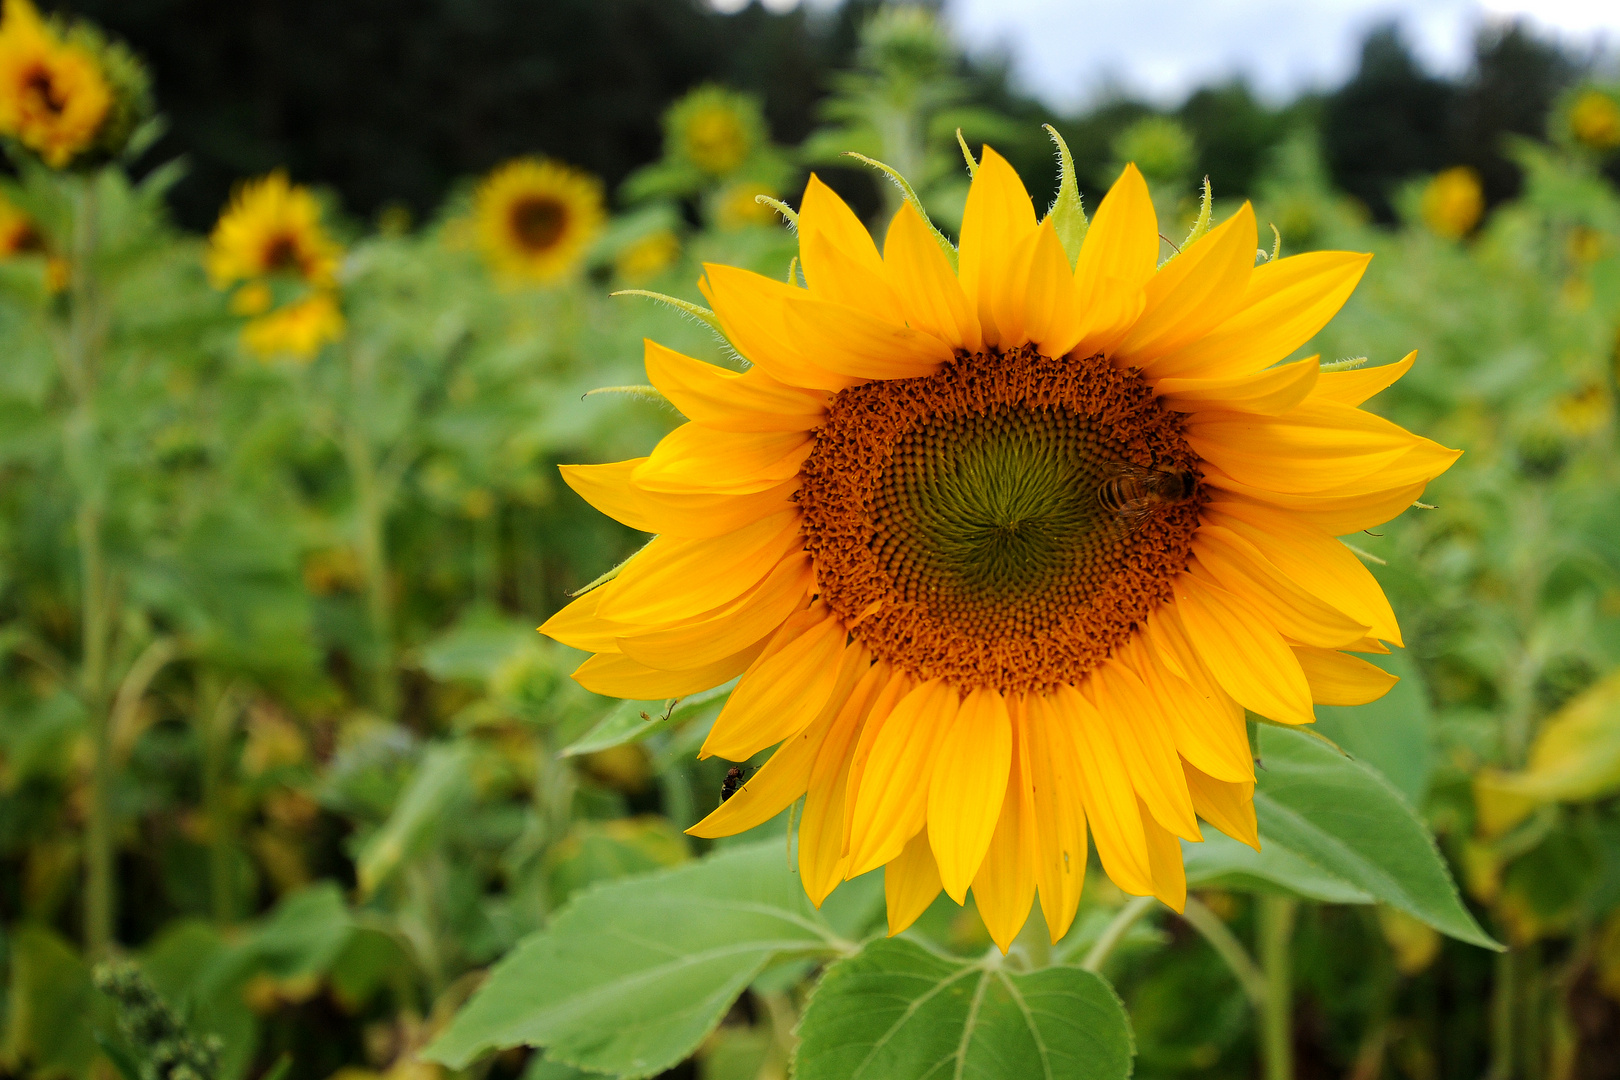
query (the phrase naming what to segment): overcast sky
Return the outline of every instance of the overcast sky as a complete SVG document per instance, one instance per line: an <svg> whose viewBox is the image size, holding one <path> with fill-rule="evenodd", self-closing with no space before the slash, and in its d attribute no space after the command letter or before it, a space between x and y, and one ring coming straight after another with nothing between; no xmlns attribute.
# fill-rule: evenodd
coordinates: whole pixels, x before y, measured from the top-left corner
<svg viewBox="0 0 1620 1080"><path fill-rule="evenodd" d="M1021 86L1059 108L1074 109L1112 84L1168 104L1177 103L1192 87L1241 72L1267 95L1282 99L1304 88L1335 86L1354 70L1358 46L1368 27L1393 18L1400 23L1419 54L1436 71L1454 72L1466 64L1472 35L1483 20L1526 14L1547 32L1561 35L1579 48L1605 41L1610 49L1620 47L1620 0L946 0L946 11L960 41L971 50L1008 49ZM717 8L736 9L748 0L710 0ZM766 0L767 6L780 10L801 0ZM807 0L819 7L831 6L837 0Z"/></svg>

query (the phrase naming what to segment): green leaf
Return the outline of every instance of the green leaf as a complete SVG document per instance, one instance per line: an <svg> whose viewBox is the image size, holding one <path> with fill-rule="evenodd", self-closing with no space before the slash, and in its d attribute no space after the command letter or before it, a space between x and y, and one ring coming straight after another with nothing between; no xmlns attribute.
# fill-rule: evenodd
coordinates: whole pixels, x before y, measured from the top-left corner
<svg viewBox="0 0 1620 1080"><path fill-rule="evenodd" d="M0 1046L0 1061L14 1069L25 1061L32 1067L31 1075L66 1075L80 1078L88 1074L97 1049L93 1036L94 1030L113 1031L115 1024L111 1003L93 988L89 970L68 942L46 927L25 924L16 928L9 937L9 985L7 989L4 1039Z"/></svg>
<svg viewBox="0 0 1620 1080"><path fill-rule="evenodd" d="M389 878L407 858L423 845L442 821L446 811L468 791L472 749L462 741L446 745L434 745L427 750L413 778L383 826L366 841L357 858L357 875L361 893L367 896Z"/></svg>
<svg viewBox="0 0 1620 1080"><path fill-rule="evenodd" d="M587 733L562 750L562 756L577 756L644 739L651 735L683 725L701 716L716 715L736 682L732 681L716 688L676 700L672 709L668 701L624 701L610 709Z"/></svg>
<svg viewBox="0 0 1620 1080"><path fill-rule="evenodd" d="M976 963L940 956L906 939L877 940L856 956L833 965L814 992L799 1028L800 1041L794 1072L795 1080L920 1080L944 1076L993 1080L1123 1080L1130 1075L1134 1046L1123 1006L1105 980L1078 967L1058 966L1032 972L1014 972L994 960Z"/></svg>
<svg viewBox="0 0 1620 1080"><path fill-rule="evenodd" d="M1453 937L1488 948L1499 948L1462 904L1455 885L1430 833L1388 779L1372 768L1339 753L1320 740L1294 730L1263 725L1259 733L1261 761L1254 798L1263 849L1276 844L1324 873L1334 876Z"/></svg>
<svg viewBox="0 0 1620 1080"><path fill-rule="evenodd" d="M286 897L260 926L250 944L254 959L273 975L286 978L309 974L325 974L343 951L353 930L353 923L345 905L340 888L335 882L325 881L310 886Z"/></svg>
<svg viewBox="0 0 1620 1080"><path fill-rule="evenodd" d="M1370 904L1376 902L1372 895L1319 868L1278 842L1265 838L1260 852L1211 829L1205 831L1202 843L1182 843L1188 887L1215 887L1255 893L1282 892L1321 902L1347 904Z"/></svg>
<svg viewBox="0 0 1620 1080"><path fill-rule="evenodd" d="M1353 756L1381 771L1415 808L1424 804L1432 771L1431 730L1432 720L1427 691L1420 674L1405 652L1392 652L1389 656L1371 655L1364 658L1401 679L1382 699L1357 707L1316 706L1317 730Z"/></svg>
<svg viewBox="0 0 1620 1080"><path fill-rule="evenodd" d="M835 955L853 949L819 917L785 862L781 844L776 840L731 848L702 861L660 873L595 887L576 896L547 929L525 939L499 965L425 1055L458 1070L485 1052L520 1045L545 1046L548 1060L627 1077L653 1076L687 1057L717 1024L743 989L774 959L797 955Z"/></svg>

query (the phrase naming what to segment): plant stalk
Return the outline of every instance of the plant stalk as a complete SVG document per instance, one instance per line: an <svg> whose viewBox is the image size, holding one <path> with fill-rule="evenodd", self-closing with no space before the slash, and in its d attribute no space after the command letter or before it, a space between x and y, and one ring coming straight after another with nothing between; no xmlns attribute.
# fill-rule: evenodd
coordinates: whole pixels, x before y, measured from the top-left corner
<svg viewBox="0 0 1620 1080"><path fill-rule="evenodd" d="M1294 1071L1293 1052L1292 969L1291 945L1298 903L1294 898L1262 895L1259 899L1259 943L1260 966L1265 978L1265 1005L1261 1015L1262 1022L1261 1055L1265 1080L1293 1080Z"/></svg>
<svg viewBox="0 0 1620 1080"><path fill-rule="evenodd" d="M344 420L344 451L355 492L359 522L359 547L366 592L366 608L373 646L371 661L371 703L383 716L392 717L397 709L397 688L394 658L392 615L385 534L388 501L382 489L376 456L362 418L368 414L374 377L368 351L351 344L344 350L349 361L350 397Z"/></svg>
<svg viewBox="0 0 1620 1080"><path fill-rule="evenodd" d="M202 728L203 758L203 809L209 832L209 864L210 908L215 921L222 926L230 925L236 917L232 828L226 794L229 754L236 698L231 688L223 686L218 676L205 672L200 679L198 688L197 719Z"/></svg>
<svg viewBox="0 0 1620 1080"><path fill-rule="evenodd" d="M1088 971L1098 972L1132 927L1149 909L1156 902L1152 896L1134 897L1121 907L1079 966Z"/></svg>
<svg viewBox="0 0 1620 1080"><path fill-rule="evenodd" d="M1182 918L1199 933L1227 965L1257 1013L1263 1014L1267 1006L1268 996L1267 977L1223 920L1195 897L1187 896Z"/></svg>

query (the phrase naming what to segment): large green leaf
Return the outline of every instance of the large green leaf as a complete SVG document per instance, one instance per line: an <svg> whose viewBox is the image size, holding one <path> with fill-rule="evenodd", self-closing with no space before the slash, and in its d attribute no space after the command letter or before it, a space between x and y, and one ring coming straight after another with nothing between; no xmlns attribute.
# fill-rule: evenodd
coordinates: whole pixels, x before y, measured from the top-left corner
<svg viewBox="0 0 1620 1080"><path fill-rule="evenodd" d="M1364 658L1401 679L1384 697L1362 706L1316 706L1317 730L1351 755L1381 771L1413 806L1421 806L1427 793L1432 764L1432 717L1427 692L1420 673L1403 650L1386 655L1372 655Z"/></svg>
<svg viewBox="0 0 1620 1080"><path fill-rule="evenodd" d="M562 751L563 756L577 756L644 739L650 736L685 724L700 717L712 718L716 716L735 683L729 682L723 686L675 700L658 702L626 700L608 710L590 730Z"/></svg>
<svg viewBox="0 0 1620 1080"><path fill-rule="evenodd" d="M1341 754L1323 742L1299 731L1267 726L1260 730L1261 761L1254 798L1263 849L1277 846L1315 868L1405 912L1458 939L1490 948L1499 948L1466 909L1430 833L1387 778L1373 768Z"/></svg>
<svg viewBox="0 0 1620 1080"><path fill-rule="evenodd" d="M1194 887L1217 887L1246 892L1282 892L1325 903L1370 904L1375 902L1372 895L1321 869L1278 842L1265 837L1260 852L1211 829L1205 829L1202 843L1183 843L1183 856L1188 885Z"/></svg>
<svg viewBox="0 0 1620 1080"><path fill-rule="evenodd" d="M465 741L430 746L409 785L400 797L389 818L366 842L357 858L357 875L362 894L368 895L386 881L410 856L418 851L441 824L449 808L462 799L468 790L472 748Z"/></svg>
<svg viewBox="0 0 1620 1080"><path fill-rule="evenodd" d="M1032 972L1014 972L993 959L975 963L941 956L905 939L889 939L873 942L858 955L832 966L814 993L799 1027L795 1080L920 1080L945 1077L990 1080L1123 1080L1130 1075L1133 1045L1128 1019L1118 998L1100 977L1077 967L1059 966Z"/></svg>
<svg viewBox="0 0 1620 1080"><path fill-rule="evenodd" d="M520 1045L545 1046L548 1060L627 1077L653 1076L688 1056L724 1015L741 991L774 959L797 955L834 955L851 949L812 908L797 877L788 870L779 841L733 847L702 861L660 873L595 887L576 896L547 929L527 938L499 965L445 1032L428 1048L427 1057L459 1069L486 1051Z"/></svg>

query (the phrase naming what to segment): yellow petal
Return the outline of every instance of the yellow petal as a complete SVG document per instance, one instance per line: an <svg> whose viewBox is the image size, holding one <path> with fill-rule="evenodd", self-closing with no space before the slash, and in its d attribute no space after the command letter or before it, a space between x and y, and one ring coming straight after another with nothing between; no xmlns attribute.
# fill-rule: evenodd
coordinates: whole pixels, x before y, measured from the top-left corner
<svg viewBox="0 0 1620 1080"><path fill-rule="evenodd" d="M636 468L648 459L638 458L623 462L598 465L560 465L563 480L593 508L639 531L696 539L715 537L792 508L791 497L800 484L796 476L771 488L743 495L648 492L634 486L631 478Z"/></svg>
<svg viewBox="0 0 1620 1080"><path fill-rule="evenodd" d="M1426 483L1422 481L1370 492L1325 490L1321 492L1297 494L1279 492L1237 481L1209 462L1204 462L1199 466L1205 483L1222 493L1265 506L1284 510L1300 521L1333 536L1347 535L1387 522L1408 508L1422 493Z"/></svg>
<svg viewBox="0 0 1620 1080"><path fill-rule="evenodd" d="M644 341L644 358L649 380L685 417L710 427L735 432L772 432L805 431L817 426L825 416L828 397L825 391L808 390L779 383L758 367L742 375L680 354L648 339Z"/></svg>
<svg viewBox="0 0 1620 1080"><path fill-rule="evenodd" d="M976 906L993 939L1004 954L1027 921L1036 890L1035 868L1036 834L1027 745L1015 740L1009 775L987 852L971 882Z"/></svg>
<svg viewBox="0 0 1620 1080"><path fill-rule="evenodd" d="M1039 353L1054 358L1064 356L1078 342L1084 329L1084 320L1074 285L1073 275L1052 221L1048 219L1029 234L1019 247L1006 287L1001 290L996 312L997 323L1004 327L1022 327L1022 338L1037 346ZM1002 347L1022 342L1010 341L1004 329Z"/></svg>
<svg viewBox="0 0 1620 1080"><path fill-rule="evenodd" d="M1022 327L998 327L993 313L998 291L1009 277L1017 246L1037 225L1034 209L1026 189L1011 166L990 147L985 146L971 185L963 214L958 273L962 288L977 313L986 345L1022 342Z"/></svg>
<svg viewBox="0 0 1620 1080"><path fill-rule="evenodd" d="M1325 705L1350 706L1366 704L1384 696L1399 681L1397 677L1370 663L1342 652L1296 645L1294 651L1307 680L1315 703Z"/></svg>
<svg viewBox="0 0 1620 1080"><path fill-rule="evenodd" d="M573 678L588 691L607 697L637 700L654 700L688 695L717 686L741 674L757 657L765 646L762 641L734 656L705 668L674 672L651 668L617 653L600 653L585 661L573 674Z"/></svg>
<svg viewBox="0 0 1620 1080"><path fill-rule="evenodd" d="M1145 365L1145 372L1150 379L1168 376L1199 377L1235 376L1260 371L1286 357L1320 330L1342 306L1359 281L1371 256L1352 252L1323 251L1304 254L1270 262L1253 269L1246 288L1232 315L1200 338Z"/></svg>
<svg viewBox="0 0 1620 1080"><path fill-rule="evenodd" d="M888 926L888 936L892 937L904 931L930 906L941 890L940 878L925 828L906 842L899 855L885 865L884 876Z"/></svg>
<svg viewBox="0 0 1620 1080"><path fill-rule="evenodd" d="M732 692L699 751L700 759L716 755L740 762L810 726L830 702L839 707L863 669L867 655L859 643L846 647L847 633L840 618L830 615L772 654L764 657L747 672Z"/></svg>
<svg viewBox="0 0 1620 1080"><path fill-rule="evenodd" d="M1060 685L1048 696L1030 695L1033 724L1044 709L1054 736L1073 738L1083 780L1081 788L1085 812L1103 869L1114 883L1129 894L1144 895L1152 893L1152 881L1141 814L1127 766L1115 743L1112 724L1107 724L1088 701L1072 686Z"/></svg>
<svg viewBox="0 0 1620 1080"><path fill-rule="evenodd" d="M1407 373L1415 362L1415 349L1397 363L1375 367L1324 373L1313 392L1313 398L1331 401L1350 406L1358 406L1392 384Z"/></svg>
<svg viewBox="0 0 1620 1080"><path fill-rule="evenodd" d="M1254 544L1273 564L1305 590L1370 628L1372 636L1401 645L1402 640L1397 620L1379 584L1360 559L1330 533L1295 514L1221 493L1204 507L1205 521L1226 527Z"/></svg>
<svg viewBox="0 0 1620 1080"><path fill-rule="evenodd" d="M784 742L736 791L699 822L685 831L690 835L711 839L738 834L774 818L807 791L814 763L836 715L836 710L828 710L817 721Z"/></svg>
<svg viewBox="0 0 1620 1080"><path fill-rule="evenodd" d="M710 494L745 494L767 490L795 477L814 446L812 438L803 430L767 433L733 432L689 421L668 434L655 447L652 454L630 474L636 487L655 492Z"/></svg>
<svg viewBox="0 0 1620 1080"><path fill-rule="evenodd" d="M945 891L958 903L962 903L988 848L1006 795L1012 748L1011 724L1002 698L998 691L980 688L969 694L961 703L953 723L943 735L936 756L928 794L928 830Z"/></svg>
<svg viewBox="0 0 1620 1080"><path fill-rule="evenodd" d="M1164 827L1189 840L1200 839L1193 808L1184 783L1167 719L1161 715L1156 702L1139 680L1124 664L1110 659L1091 672L1081 690L1089 693L1102 719L1109 728L1137 795Z"/></svg>
<svg viewBox="0 0 1620 1080"><path fill-rule="evenodd" d="M802 548L799 515L796 509L761 519L725 536L699 540L659 536L623 567L599 610L600 617L630 624L648 624L692 618L738 597L766 577L789 552Z"/></svg>
<svg viewBox="0 0 1620 1080"><path fill-rule="evenodd" d="M713 309L729 342L746 358L776 380L788 385L836 392L860 380L833 373L807 359L786 325L786 299L804 294L803 290L750 271L718 264L705 264L700 288Z"/></svg>
<svg viewBox="0 0 1620 1080"><path fill-rule="evenodd" d="M801 240L810 235L820 236L842 251L847 259L867 273L882 277L883 270L882 259L866 227L838 194L812 173L807 183L800 208L797 226ZM802 255L807 278L816 276L814 262L808 255ZM812 289L817 283L811 281Z"/></svg>
<svg viewBox="0 0 1620 1080"><path fill-rule="evenodd" d="M1214 775L1233 781L1253 780L1253 764L1247 740L1244 712L1223 692L1199 678L1203 666L1195 662L1179 663L1180 668L1194 672L1191 679L1170 670L1166 644L1160 643L1168 620L1152 619L1149 624L1154 630L1132 641L1122 655L1157 702L1171 729L1175 752ZM1144 637L1156 642L1147 646Z"/></svg>
<svg viewBox="0 0 1620 1080"><path fill-rule="evenodd" d="M1309 689L1298 662L1286 642L1245 599L1186 574L1176 579L1174 611L1188 640L1220 686L1246 708L1279 722L1293 724L1314 722ZM1162 610L1159 617L1169 617Z"/></svg>
<svg viewBox="0 0 1620 1080"><path fill-rule="evenodd" d="M1222 587L1245 598L1267 616L1269 623L1295 642L1326 648L1343 648L1368 635L1371 627L1348 616L1295 583L1246 538L1216 523L1205 522L1194 536L1192 547L1197 564L1205 568Z"/></svg>
<svg viewBox="0 0 1620 1080"><path fill-rule="evenodd" d="M1292 409L1309 395L1319 377L1319 366L1316 356L1252 374L1212 378L1165 378L1154 381L1154 392L1167 407L1182 412L1209 410L1279 415Z"/></svg>
<svg viewBox="0 0 1620 1080"><path fill-rule="evenodd" d="M1156 216L1146 182L1134 164L1127 165L1100 204L1086 232L1074 273L1078 308L1085 316L1082 338L1076 350L1086 355L1110 351L1138 318L1145 303L1144 288L1155 274L1160 243Z"/></svg>
<svg viewBox="0 0 1620 1080"><path fill-rule="evenodd" d="M608 586L604 585L585 593L554 614L539 628L539 632L573 648L593 652L605 651L618 652L616 638L624 630L622 625L598 617L599 606L608 593Z"/></svg>
<svg viewBox="0 0 1620 1080"><path fill-rule="evenodd" d="M899 323L899 310L892 310L889 318L882 318L854 308L801 295L785 301L786 325L808 355L830 370L859 379L896 379L931 375L954 356L949 347L937 338Z"/></svg>
<svg viewBox="0 0 1620 1080"><path fill-rule="evenodd" d="M952 348L972 353L982 351L983 339L977 314L964 293L956 275L921 216L909 203L904 203L892 220L884 246L884 266L889 282L899 297L907 325L937 338Z"/></svg>
<svg viewBox="0 0 1620 1080"><path fill-rule="evenodd" d="M1053 943L1065 936L1073 921L1084 885L1087 850L1087 830L1082 793L1082 779L1072 737L1052 730L1054 719L1046 706L1031 709L1025 699L1010 703L1020 746L1026 748L1019 757L1027 777L1035 839L1034 873L1043 912Z"/></svg>
<svg viewBox="0 0 1620 1080"><path fill-rule="evenodd" d="M1146 804L1140 806L1140 811L1152 879L1152 894L1169 907L1179 913L1185 908L1186 884L1181 848L1175 836L1153 819Z"/></svg>
<svg viewBox="0 0 1620 1080"><path fill-rule="evenodd" d="M929 784L940 735L954 720L958 705L958 692L935 678L919 685L897 703L874 740L857 790L852 822L848 876L858 876L897 857L906 841L920 831L926 818Z"/></svg>
<svg viewBox="0 0 1620 1080"><path fill-rule="evenodd" d="M847 859L843 847L843 824L851 763L854 749L868 712L883 686L891 678L887 663L878 662L863 674L838 712L822 742L810 774L798 835L800 875L808 896L818 908L843 878Z"/></svg>
<svg viewBox="0 0 1620 1080"><path fill-rule="evenodd" d="M1237 783L1226 782L1207 775L1189 763L1183 762L1189 790L1199 816L1230 837L1260 851L1256 817L1252 799L1254 785L1252 781Z"/></svg>
<svg viewBox="0 0 1620 1080"><path fill-rule="evenodd" d="M682 670L709 665L771 635L793 611L803 607L815 581L810 556L802 552L787 555L761 583L734 600L690 621L654 629L637 628L631 632L622 631L615 641L616 650L642 663L663 669Z"/></svg>
<svg viewBox="0 0 1620 1080"><path fill-rule="evenodd" d="M1150 362L1198 339L1232 313L1243 296L1252 274L1256 248L1256 227L1252 207L1246 202L1234 216L1204 235L1159 269L1146 286L1146 303L1142 313L1111 356L1117 364L1149 368Z"/></svg>
<svg viewBox="0 0 1620 1080"><path fill-rule="evenodd" d="M850 763L850 772L846 787L845 808L843 828L842 852L846 858L851 854L856 800L874 744L897 704L911 693L917 683L903 672L890 671L867 712Z"/></svg>

